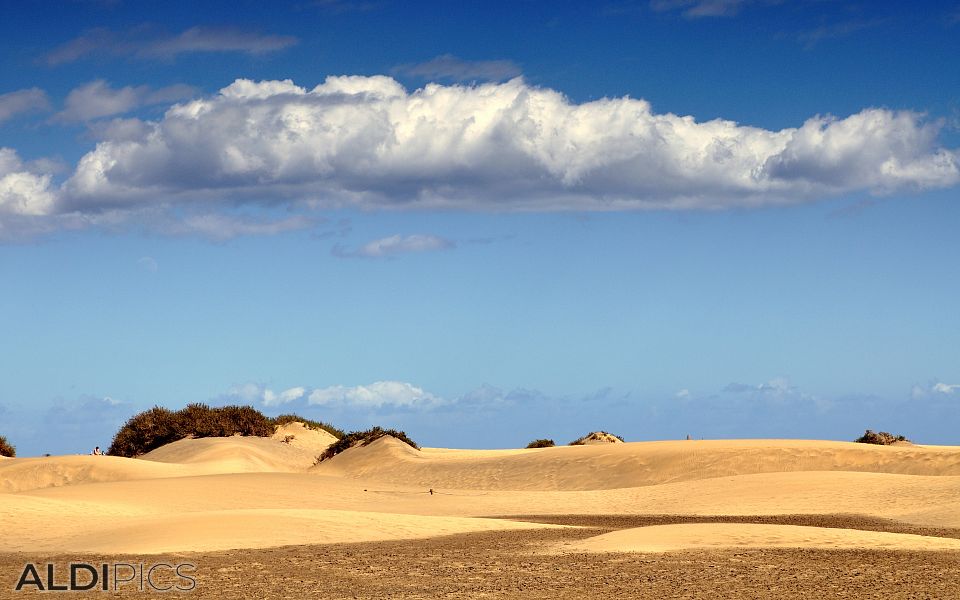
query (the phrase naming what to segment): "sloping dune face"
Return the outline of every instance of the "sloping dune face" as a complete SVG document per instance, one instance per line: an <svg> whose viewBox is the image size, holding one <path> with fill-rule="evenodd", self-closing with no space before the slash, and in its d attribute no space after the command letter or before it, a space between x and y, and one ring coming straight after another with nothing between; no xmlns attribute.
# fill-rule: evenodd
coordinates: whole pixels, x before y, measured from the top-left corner
<svg viewBox="0 0 960 600"><path fill-rule="evenodd" d="M821 471L833 471L925 475L960 475L960 447L884 446L838 442L795 440L752 440L674 441L585 445L525 450L481 451L416 450L392 438L382 438L367 446L351 449L315 467L314 472L329 473L388 482L461 489L506 490L597 490L636 487L750 474Z"/></svg>
<svg viewBox="0 0 960 600"><path fill-rule="evenodd" d="M153 464L124 458L105 456L84 456L80 455L39 458L18 458L0 462L0 492L18 492L42 488L126 480L165 478L204 474L204 470L184 465L166 464Z"/></svg>
<svg viewBox="0 0 960 600"><path fill-rule="evenodd" d="M300 423L290 423L278 428L271 438L244 437L185 439L166 445L144 455L140 458L151 461L180 464L216 464L221 472L294 472L306 470L329 445L336 441L335 437L327 432L309 429Z"/></svg>

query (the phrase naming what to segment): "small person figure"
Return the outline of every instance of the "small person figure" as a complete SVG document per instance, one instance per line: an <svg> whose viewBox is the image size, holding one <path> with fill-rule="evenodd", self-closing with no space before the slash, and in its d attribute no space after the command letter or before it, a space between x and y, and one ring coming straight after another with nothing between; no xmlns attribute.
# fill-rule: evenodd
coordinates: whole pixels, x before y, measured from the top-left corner
<svg viewBox="0 0 960 600"><path fill-rule="evenodd" d="M96 446L92 453L92 455L98 456L102 456L103 454L99 446Z"/></svg>
<svg viewBox="0 0 960 600"><path fill-rule="evenodd" d="M434 491L431 487L429 490L429 494L432 495L434 494Z"/></svg>

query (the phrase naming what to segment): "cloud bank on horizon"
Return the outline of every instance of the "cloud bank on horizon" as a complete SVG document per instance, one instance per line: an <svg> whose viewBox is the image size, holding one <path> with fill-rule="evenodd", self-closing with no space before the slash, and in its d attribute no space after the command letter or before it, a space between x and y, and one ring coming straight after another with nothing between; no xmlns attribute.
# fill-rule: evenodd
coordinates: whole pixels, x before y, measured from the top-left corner
<svg viewBox="0 0 960 600"><path fill-rule="evenodd" d="M45 162L24 163L14 148L0 148L0 238L101 225L115 226L178 211L227 219L236 207L285 208L302 217L318 210L342 208L501 211L715 210L797 204L854 193L880 194L950 187L960 182L960 152L939 143L943 123L914 112L869 107L844 118L816 115L797 127L773 131L719 119L698 123L693 117L654 112L649 102L624 96L576 104L554 89L533 86L520 79L476 85L429 84L412 92L388 76L332 76L311 90L286 81L237 80L214 95L172 104L158 121L117 118L91 130L101 138L61 183ZM186 89L110 88L106 82L94 82L76 91L61 118L80 120L121 113L128 107L185 95ZM166 230L190 229L186 224L171 225L166 218ZM110 106L96 107L97 98L108 98ZM289 229L266 225L265 232Z"/></svg>
<svg viewBox="0 0 960 600"><path fill-rule="evenodd" d="M348 386L338 385L311 389L301 386L292 387L278 392L266 386L252 382L232 387L222 399L229 401L239 401L274 408L288 405L297 401L303 401L310 406L332 407L341 406L375 409L386 407L422 408L430 408L446 404L445 400L417 386L406 382L385 380L365 385Z"/></svg>

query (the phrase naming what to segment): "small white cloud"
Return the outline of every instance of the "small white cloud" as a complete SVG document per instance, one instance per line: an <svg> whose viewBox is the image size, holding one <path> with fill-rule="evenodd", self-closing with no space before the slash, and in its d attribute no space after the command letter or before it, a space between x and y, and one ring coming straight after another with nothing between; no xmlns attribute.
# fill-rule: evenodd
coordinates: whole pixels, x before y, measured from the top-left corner
<svg viewBox="0 0 960 600"><path fill-rule="evenodd" d="M2 94L0 94L0 124L18 114L40 111L49 110L49 102L46 93L41 89L34 87L35 88L24 89Z"/></svg>
<svg viewBox="0 0 960 600"><path fill-rule="evenodd" d="M355 250L346 250L340 246L335 246L333 254L344 257L382 258L411 253L418 253L450 249L455 247L455 243L440 237L432 235L416 234L407 236L395 235L371 241Z"/></svg>
<svg viewBox="0 0 960 600"><path fill-rule="evenodd" d="M385 406L414 408L423 408L436 406L445 403L442 399L420 388L409 383L396 381L379 381L369 385L349 387L341 385L312 390L308 398L308 403L315 405L342 405L365 408L380 408Z"/></svg>
<svg viewBox="0 0 960 600"><path fill-rule="evenodd" d="M934 396L951 396L955 394L960 395L960 384L949 384L942 382L937 382L924 385L916 384L911 387L911 399L918 400Z"/></svg>
<svg viewBox="0 0 960 600"><path fill-rule="evenodd" d="M684 388L676 392L675 397L678 399L687 399L691 397L691 393L688 389Z"/></svg>
<svg viewBox="0 0 960 600"><path fill-rule="evenodd" d="M306 391L304 387L297 386L283 391L278 396L276 401L280 404L285 404L300 399L305 395Z"/></svg>
<svg viewBox="0 0 960 600"><path fill-rule="evenodd" d="M731 393L756 393L775 396L782 396L796 390L786 378L778 377L760 384L731 383L726 386L723 391Z"/></svg>
<svg viewBox="0 0 960 600"><path fill-rule="evenodd" d="M263 386L259 384L252 382L233 386L229 389L226 395L227 399L234 400L238 400L249 404L264 400L268 393L273 394Z"/></svg>
<svg viewBox="0 0 960 600"><path fill-rule="evenodd" d="M194 27L174 35L142 26L119 32L103 28L91 30L53 50L43 58L49 66L56 66L95 56L131 57L152 60L171 60L182 54L235 52L253 55L260 55L285 49L299 43L296 37L284 35L267 35L243 30L226 28Z"/></svg>
<svg viewBox="0 0 960 600"><path fill-rule="evenodd" d="M230 388L225 396L228 401L238 401L249 404L260 403L266 406L277 406L295 401L305 396L306 388L299 386L290 388L277 392L261 384L253 383L240 384Z"/></svg>
<svg viewBox="0 0 960 600"><path fill-rule="evenodd" d="M757 386L757 390L761 392L777 395L782 395L787 393L794 389L786 378L774 378L767 382Z"/></svg>
<svg viewBox="0 0 960 600"><path fill-rule="evenodd" d="M66 98L64 110L54 116L55 120L65 122L80 122L129 112L139 107L173 102L187 98L193 95L195 91L192 87L178 84L154 90L148 86L113 88L103 79L93 81L72 90Z"/></svg>
<svg viewBox="0 0 960 600"><path fill-rule="evenodd" d="M164 234L182 236L198 236L215 241L225 241L241 236L267 236L309 228L315 224L314 219L301 215L297 215L280 219L273 219L243 215L233 215L226 213L190 214L179 218L167 218L151 219L150 227Z"/></svg>
<svg viewBox="0 0 960 600"><path fill-rule="evenodd" d="M521 69L511 60L488 60L474 61L464 60L450 54L443 54L423 63L402 65L394 69L395 72L432 81L445 80L461 82L466 81L501 81L511 79L521 75Z"/></svg>
<svg viewBox="0 0 960 600"><path fill-rule="evenodd" d="M933 392L943 394L952 394L960 390L960 384L948 384L941 382L937 382L932 388Z"/></svg>
<svg viewBox="0 0 960 600"><path fill-rule="evenodd" d="M149 256L145 256L140 258L137 262L140 267L145 270L149 272L154 273L158 271L159 266L156 260Z"/></svg>

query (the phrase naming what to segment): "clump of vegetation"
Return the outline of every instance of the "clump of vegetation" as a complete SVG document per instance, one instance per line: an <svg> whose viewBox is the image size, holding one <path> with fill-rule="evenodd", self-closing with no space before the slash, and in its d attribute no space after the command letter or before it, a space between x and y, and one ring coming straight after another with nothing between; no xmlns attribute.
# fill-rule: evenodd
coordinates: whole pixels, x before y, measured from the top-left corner
<svg viewBox="0 0 960 600"><path fill-rule="evenodd" d="M398 431L393 429L384 429L378 426L372 428L364 431L354 431L347 434L331 445L320 455L316 459L315 464L318 464L337 455L338 454L356 446L365 446L385 436L391 436L419 450L419 446L402 431Z"/></svg>
<svg viewBox="0 0 960 600"><path fill-rule="evenodd" d="M882 445L889 445L898 442L909 442L909 440L902 435L894 435L887 432L875 432L868 429L863 435L855 440L855 442Z"/></svg>
<svg viewBox="0 0 960 600"><path fill-rule="evenodd" d="M284 425L293 422L301 422L309 429L326 431L338 439L343 438L346 434L344 431L328 423L305 418L295 414L285 414L273 418L272 421L276 426Z"/></svg>
<svg viewBox="0 0 960 600"><path fill-rule="evenodd" d="M156 406L130 418L124 426L117 432L107 453L116 456L134 457L181 438L177 413L163 407Z"/></svg>
<svg viewBox="0 0 960 600"><path fill-rule="evenodd" d="M542 438L543 439L537 439L529 443L526 447L527 449L552 447L556 446L554 440Z"/></svg>
<svg viewBox="0 0 960 600"><path fill-rule="evenodd" d="M304 421L308 427L321 428L336 436L344 433L329 425L301 418L295 415L286 415L273 419L267 417L251 406L229 406L212 408L204 404L194 403L176 412L158 406L133 416L116 434L108 451L109 455L135 457L175 441L186 438L227 437L235 435L267 437L273 435L277 426L294 421Z"/></svg>
<svg viewBox="0 0 960 600"><path fill-rule="evenodd" d="M0 436L0 456L15 457L16 453L15 446L9 443L4 436Z"/></svg>
<svg viewBox="0 0 960 600"><path fill-rule="evenodd" d="M624 442L624 440L621 436L604 431L596 431L581 437L573 441L568 444L572 446L579 445L583 445L590 441L601 441L606 442L611 441L614 439L619 440L619 442Z"/></svg>

